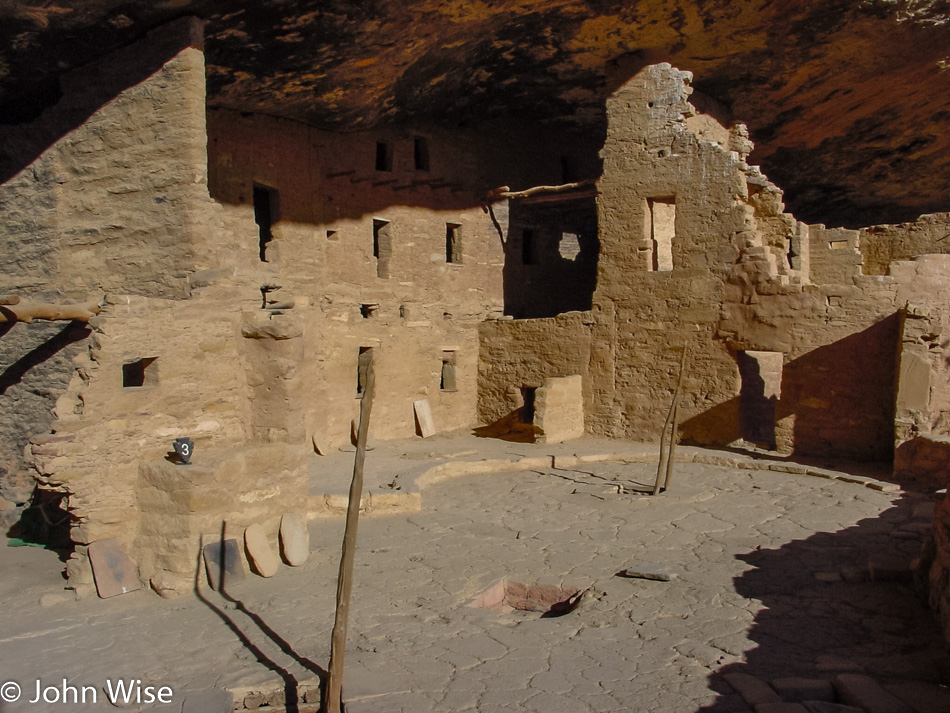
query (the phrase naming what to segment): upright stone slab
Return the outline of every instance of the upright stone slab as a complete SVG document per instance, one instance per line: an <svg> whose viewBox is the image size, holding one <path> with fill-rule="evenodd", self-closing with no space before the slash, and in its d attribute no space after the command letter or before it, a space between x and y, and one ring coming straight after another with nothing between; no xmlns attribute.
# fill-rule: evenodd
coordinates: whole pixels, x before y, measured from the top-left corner
<svg viewBox="0 0 950 713"><path fill-rule="evenodd" d="M107 598L127 593L141 588L141 584L137 578L135 565L116 540L110 538L91 543L88 548L88 553L91 563L98 594L102 598Z"/></svg>
<svg viewBox="0 0 950 713"><path fill-rule="evenodd" d="M535 410L534 425L540 429L543 442L556 443L582 437L584 433L583 381L580 375L563 377L548 378L536 393L534 406Z"/></svg>
<svg viewBox="0 0 950 713"><path fill-rule="evenodd" d="M247 577L240 554L238 542L234 539L227 539L222 542L211 538L204 538L203 553L209 583L213 590L219 591L222 584L226 586L235 582L242 581Z"/></svg>
<svg viewBox="0 0 950 713"><path fill-rule="evenodd" d="M246 528L244 535L245 547L252 569L258 574L266 578L272 577L279 570L279 561L270 542L266 532L262 526L256 523Z"/></svg>
<svg viewBox="0 0 950 713"><path fill-rule="evenodd" d="M418 432L423 438L435 435L436 430L429 403L427 399L422 399L413 402L413 406L416 420L418 425Z"/></svg>
<svg viewBox="0 0 950 713"><path fill-rule="evenodd" d="M299 566L304 564L309 556L310 544L309 531L305 521L295 513L287 513L282 516L280 527L280 541L283 558L286 563L292 566Z"/></svg>

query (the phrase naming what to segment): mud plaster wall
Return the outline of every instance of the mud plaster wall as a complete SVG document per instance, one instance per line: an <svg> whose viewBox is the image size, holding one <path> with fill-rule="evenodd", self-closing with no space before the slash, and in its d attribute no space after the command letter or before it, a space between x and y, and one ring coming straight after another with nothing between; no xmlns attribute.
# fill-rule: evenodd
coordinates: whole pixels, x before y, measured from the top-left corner
<svg viewBox="0 0 950 713"><path fill-rule="evenodd" d="M950 253L950 213L937 213L922 216L914 222L891 225L870 226L859 231L860 250L863 256L863 273L870 275L888 274L888 267L891 262L909 260L918 255Z"/></svg>
<svg viewBox="0 0 950 713"><path fill-rule="evenodd" d="M544 135L518 137L464 130L451 132L433 127L395 128L341 135L324 132L296 122L213 110L209 114L210 193L220 206L224 232L237 272L233 283L248 309L264 284L281 286L267 297L285 306L301 328L300 360L296 366L298 418L322 446L334 448L350 442L351 420L358 416L357 359L361 348L372 348L377 376L371 435L376 438L410 437L415 433L412 401L428 398L438 430L468 426L475 420L479 322L502 314L504 247L509 235L506 204L495 205L492 217L483 207L483 195L503 181L514 186L557 182L561 155L544 151L554 140ZM251 200L254 185L268 187L277 198L272 240L266 247L266 262L260 261L258 229ZM390 254L383 274L374 251L374 225L385 223ZM458 226L460 253L447 261L446 225ZM455 359L456 388L442 389L443 358ZM376 170L377 142L384 142L391 156L391 170ZM425 141L427 167L416 165L416 144Z"/></svg>

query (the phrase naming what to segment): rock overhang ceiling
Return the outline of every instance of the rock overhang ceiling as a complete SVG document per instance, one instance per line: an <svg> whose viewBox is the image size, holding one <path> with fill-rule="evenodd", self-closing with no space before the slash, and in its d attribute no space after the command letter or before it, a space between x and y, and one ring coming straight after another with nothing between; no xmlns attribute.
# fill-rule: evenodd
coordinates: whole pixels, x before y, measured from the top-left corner
<svg viewBox="0 0 950 713"><path fill-rule="evenodd" d="M601 131L603 101L612 64L631 56L643 62L666 61L694 73L694 87L729 108L733 117L748 124L757 148L750 158L786 191L787 206L802 220L854 226L913 219L920 213L950 209L950 0L643 0L514 0L482 1L224 0L54 0L37 4L0 0L0 116L6 123L24 121L57 98L57 76L136 39L150 29L185 14L206 18L208 105L299 119L320 127L347 131L406 121L474 124L512 119L544 122L584 131Z"/></svg>

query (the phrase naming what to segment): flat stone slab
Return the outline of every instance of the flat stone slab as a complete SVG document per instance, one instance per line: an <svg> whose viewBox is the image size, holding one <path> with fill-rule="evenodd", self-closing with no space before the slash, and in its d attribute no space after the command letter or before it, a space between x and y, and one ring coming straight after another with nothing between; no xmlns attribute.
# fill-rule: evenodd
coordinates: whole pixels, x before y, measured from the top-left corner
<svg viewBox="0 0 950 713"><path fill-rule="evenodd" d="M268 578L273 576L279 570L279 561L265 530L260 524L255 523L246 528L244 535L245 547L253 570L262 577Z"/></svg>
<svg viewBox="0 0 950 713"><path fill-rule="evenodd" d="M886 690L870 677L862 674L839 674L834 681L834 686L840 699L843 703L863 709L868 713L914 713L911 708Z"/></svg>
<svg viewBox="0 0 950 713"><path fill-rule="evenodd" d="M234 699L231 693L225 690L213 689L202 691L186 691L180 713L231 713L234 706Z"/></svg>
<svg viewBox="0 0 950 713"><path fill-rule="evenodd" d="M749 705L756 707L760 704L773 703L785 703L778 694L768 683L749 674L741 673L728 673L723 676L727 683L738 692Z"/></svg>
<svg viewBox="0 0 950 713"><path fill-rule="evenodd" d="M310 543L309 530L304 519L295 513L287 513L282 516L279 531L281 550L284 561L291 566L301 566L307 561L310 550Z"/></svg>
<svg viewBox="0 0 950 713"><path fill-rule="evenodd" d="M436 429L428 399L422 399L413 402L413 407L419 430L419 434L424 438L432 436L436 434Z"/></svg>
<svg viewBox="0 0 950 713"><path fill-rule="evenodd" d="M836 703L824 701L805 701L803 704L808 713L865 713L863 709L852 706Z"/></svg>
<svg viewBox="0 0 950 713"><path fill-rule="evenodd" d="M89 545L88 554L92 567L98 594L101 598L108 598L130 592L141 588L141 584L138 580L135 565L120 545L117 540L110 538L94 542Z"/></svg>
<svg viewBox="0 0 950 713"><path fill-rule="evenodd" d="M835 698L834 688L830 681L819 679L793 678L772 679L771 684L783 699L789 702L822 701L834 702Z"/></svg>
<svg viewBox="0 0 950 713"><path fill-rule="evenodd" d="M646 563L634 565L625 569L621 573L622 576L630 578L637 578L658 581L670 581L678 578L679 574L674 568L666 564Z"/></svg>
<svg viewBox="0 0 950 713"><path fill-rule="evenodd" d="M203 546L203 553L209 584L217 592L222 583L222 578L225 585L246 579L246 574L240 554L238 542L234 539L226 539L223 543L219 541L213 541Z"/></svg>

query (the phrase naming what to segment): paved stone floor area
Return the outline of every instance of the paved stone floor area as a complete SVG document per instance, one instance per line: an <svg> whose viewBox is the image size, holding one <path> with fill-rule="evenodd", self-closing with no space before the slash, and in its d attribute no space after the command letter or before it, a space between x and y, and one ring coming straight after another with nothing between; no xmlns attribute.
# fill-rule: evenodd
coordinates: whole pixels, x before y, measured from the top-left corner
<svg viewBox="0 0 950 713"><path fill-rule="evenodd" d="M421 512L361 519L344 693L349 713L389 712L522 711L538 713L752 711L752 707L722 677L745 672L765 681L793 677L831 680L837 673L864 672L920 713L950 711L943 687L950 665L933 620L906 582L869 580L868 561L917 555L929 513L928 496L879 492L857 484L787 473L678 463L672 490L654 499L630 494L653 479L655 464L604 463L465 476L426 487ZM15 704L0 704L0 712L113 710L103 690L109 680L130 679L175 690L172 706L128 705L122 710L218 710L198 700L213 689L230 689L253 707L271 692L314 677L328 661L342 518L311 522L313 555L305 567L283 568L270 580L252 577L221 596L202 587L199 596L164 601L146 590L107 600L58 601L60 563L46 550L4 548L1 554L0 680L20 683L24 697ZM589 590L571 614L543 619L538 612L486 610L466 606L479 594L504 578L524 583L550 583ZM41 686L93 686L98 692L96 704L28 704ZM667 583L618 576L619 571L644 563L666 564L679 576Z"/></svg>

